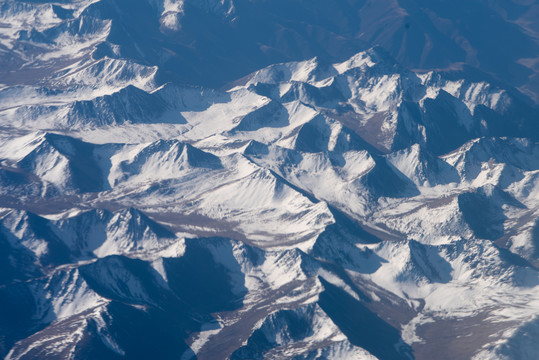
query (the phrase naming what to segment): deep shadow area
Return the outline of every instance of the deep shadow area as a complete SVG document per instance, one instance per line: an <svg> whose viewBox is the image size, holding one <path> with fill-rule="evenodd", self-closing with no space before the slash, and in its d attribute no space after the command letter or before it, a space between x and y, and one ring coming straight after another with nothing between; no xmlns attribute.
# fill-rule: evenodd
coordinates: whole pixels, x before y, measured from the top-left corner
<svg viewBox="0 0 539 360"><path fill-rule="evenodd" d="M185 302L201 313L209 313L239 309L243 304L243 297L247 291L244 285L245 281L244 276L239 265L232 254L232 247L223 240L215 239L220 242L219 255L221 259L227 259L226 265L222 262L216 261L211 251L202 244L203 240L186 240L186 247L185 254L178 258L166 258L162 260L167 275L168 283L173 292Z"/></svg>
<svg viewBox="0 0 539 360"><path fill-rule="evenodd" d="M370 189L373 196L377 197L390 197L394 198L411 197L418 195L420 193L416 185L399 171L395 168L389 165L386 159L379 156L373 155L373 158L376 163L374 167L368 174L361 178L361 182L365 184Z"/></svg>
<svg viewBox="0 0 539 360"><path fill-rule="evenodd" d="M113 302L107 307L110 314L110 331L114 333L118 343L122 344L127 359L179 359L185 351L191 351L184 341L188 333L196 329L198 324L190 318L194 315L186 308L167 309L153 308L149 311L142 311L119 302ZM81 349L80 354L86 354L85 349ZM88 360L93 359L89 355Z"/></svg>
<svg viewBox="0 0 539 360"><path fill-rule="evenodd" d="M470 112L462 102L446 92L442 90L435 99L425 99L424 104L424 115L423 120L426 131L428 149L435 155L441 155L457 148L476 135L468 131L462 123L465 112Z"/></svg>
<svg viewBox="0 0 539 360"><path fill-rule="evenodd" d="M328 226L325 231L319 235L312 249L311 254L314 257L338 264L344 268L366 274L371 274L377 271L385 260L369 249L359 249L346 235L343 231L339 223Z"/></svg>
<svg viewBox="0 0 539 360"><path fill-rule="evenodd" d="M5 228L3 224L0 224L0 285L6 285L16 280L20 281L42 276L42 272L36 264L37 260L34 254L26 248L18 244L19 240Z"/></svg>
<svg viewBox="0 0 539 360"><path fill-rule="evenodd" d="M0 287L0 355L3 359L7 354L15 342L28 336L43 326L34 318L36 311L36 302L31 291L26 283L15 283L15 284Z"/></svg>
<svg viewBox="0 0 539 360"><path fill-rule="evenodd" d="M436 246L426 245L414 240L409 240L408 244L410 251L410 259L414 265L419 268L420 272L432 282L443 283L449 283L452 279L451 274L453 270L450 263L441 256L440 255Z"/></svg>
<svg viewBox="0 0 539 360"><path fill-rule="evenodd" d="M295 343L300 342L309 336L313 335L313 325L314 306L308 305L303 308L292 310L278 310L267 317L259 328L254 331L249 338L246 345L239 348L231 355L230 359L237 360L261 360L265 358L266 353L273 349L289 343Z"/></svg>
<svg viewBox="0 0 539 360"><path fill-rule="evenodd" d="M504 235L504 222L507 218L502 207L504 205L508 205L519 208L524 208L524 205L519 202L510 195L502 190L495 187L491 189L483 187L474 191L458 195L459 208L462 213L464 219L476 236L482 238L490 240L495 240Z"/></svg>
<svg viewBox="0 0 539 360"><path fill-rule="evenodd" d="M161 276L157 272L149 263L138 259L132 259L124 256L116 255L112 255L86 265L79 267L79 272L91 288L100 295L109 299L129 304L140 305L155 305L168 303L170 300L170 295L166 293L160 280Z"/></svg>
<svg viewBox="0 0 539 360"><path fill-rule="evenodd" d="M381 360L402 359L409 359L413 358L412 349L407 345L403 341L398 330L390 325L345 291L333 285L321 278L319 278L325 289L320 295L318 303L321 307L347 337L351 343L365 349Z"/></svg>

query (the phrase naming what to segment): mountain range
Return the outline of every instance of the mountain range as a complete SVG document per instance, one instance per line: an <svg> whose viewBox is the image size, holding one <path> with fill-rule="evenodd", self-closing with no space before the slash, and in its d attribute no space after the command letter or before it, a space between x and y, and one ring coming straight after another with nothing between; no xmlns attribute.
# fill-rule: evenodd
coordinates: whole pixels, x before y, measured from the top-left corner
<svg viewBox="0 0 539 360"><path fill-rule="evenodd" d="M535 359L539 353L539 182L539 27L537 2L524 0L423 1L189 0L139 0L19 1L0 1L0 355L8 359L471 359Z"/></svg>

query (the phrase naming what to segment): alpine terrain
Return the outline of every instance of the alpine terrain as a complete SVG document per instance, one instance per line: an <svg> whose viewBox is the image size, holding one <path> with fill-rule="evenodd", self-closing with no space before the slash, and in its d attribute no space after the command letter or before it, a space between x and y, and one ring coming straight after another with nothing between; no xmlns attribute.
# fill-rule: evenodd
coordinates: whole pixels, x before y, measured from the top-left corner
<svg viewBox="0 0 539 360"><path fill-rule="evenodd" d="M6 359L476 359L539 359L539 4L533 0L37 0L0 0L0 356Z"/></svg>

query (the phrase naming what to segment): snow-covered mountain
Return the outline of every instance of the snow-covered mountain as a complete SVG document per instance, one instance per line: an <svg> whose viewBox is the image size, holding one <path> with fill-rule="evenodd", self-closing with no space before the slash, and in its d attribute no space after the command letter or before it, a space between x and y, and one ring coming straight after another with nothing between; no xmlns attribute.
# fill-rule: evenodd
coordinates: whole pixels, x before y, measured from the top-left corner
<svg viewBox="0 0 539 360"><path fill-rule="evenodd" d="M45 83L73 84L82 79L87 83L103 82L111 86L110 78L120 78L131 72L139 74L130 80L149 87L154 79L161 83L172 80L207 86L218 87L271 64L319 57L330 62L338 62L374 45L380 45L407 68L427 70L443 69L461 77L491 78L518 88L537 103L539 99L538 77L539 27L536 20L539 6L534 0L489 0L457 1L335 0L330 2L306 0L135 0L128 2L118 0L32 1L3 0L0 16L0 83L11 85ZM93 77L102 69L109 69L102 79Z"/></svg>
<svg viewBox="0 0 539 360"><path fill-rule="evenodd" d="M539 325L539 110L522 92L533 97L538 24L530 20L538 9L532 1L471 1L470 10L459 15L464 3L389 1L137 1L7 2L0 2L0 312L0 354L7 359L120 359L124 358L227 359L535 359L539 354L536 338ZM516 50L503 56L473 29L483 26L507 34L500 43L515 43ZM491 14L485 24L471 22L482 10Z"/></svg>

